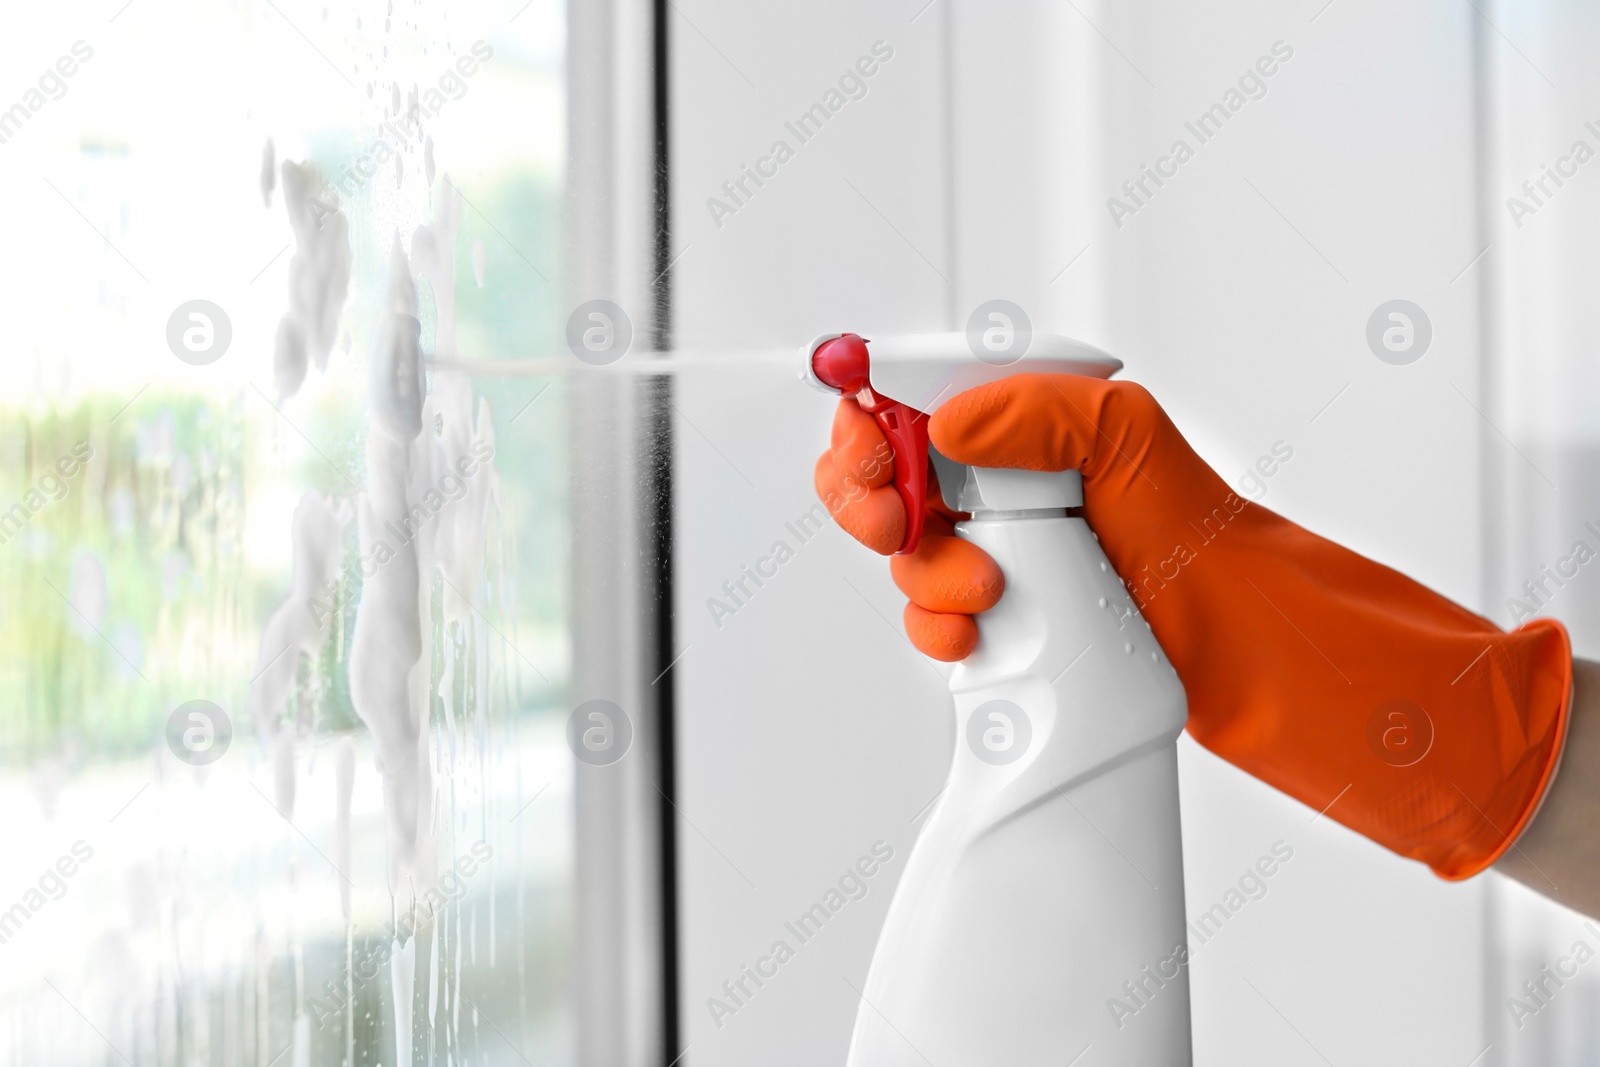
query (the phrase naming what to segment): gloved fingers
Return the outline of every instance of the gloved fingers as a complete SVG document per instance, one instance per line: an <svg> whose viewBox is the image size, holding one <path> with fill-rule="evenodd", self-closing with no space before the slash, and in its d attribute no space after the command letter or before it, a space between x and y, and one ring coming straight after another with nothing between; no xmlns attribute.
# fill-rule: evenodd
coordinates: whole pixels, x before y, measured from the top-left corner
<svg viewBox="0 0 1600 1067"><path fill-rule="evenodd" d="M1139 465L1154 436L1170 422L1147 390L1133 382L1116 382L1071 375L1019 374L963 392L942 406L930 419L930 438L941 453L958 462L976 466L1039 470L1080 469L1088 481L1118 459Z"/></svg>
<svg viewBox="0 0 1600 1067"><path fill-rule="evenodd" d="M903 502L892 485L894 472L893 451L874 417L861 409L854 399L847 398L838 403L832 427L830 449L820 457L813 475L816 491L840 526L864 545L884 555L895 553L904 541L906 520ZM952 524L967 517L946 507L939 491L937 477L931 465L928 470L926 529L932 535L952 533Z"/></svg>
<svg viewBox="0 0 1600 1067"><path fill-rule="evenodd" d="M904 541L906 526L905 508L897 491L891 486L871 487L865 482L840 470L830 449L819 456L814 471L814 485L818 496L840 527L865 546L885 556L896 552Z"/></svg>
<svg viewBox="0 0 1600 1067"><path fill-rule="evenodd" d="M836 409L829 450L819 457L813 474L816 491L837 523L853 537L879 554L892 555L891 568L895 581L911 601L903 614L906 631L916 649L935 659L951 663L966 657L976 645L979 633L972 615L992 607L1002 594L1005 582L998 566L984 551L954 537L954 524L967 517L945 506L934 470L929 467L923 537L916 554L896 556L907 530L905 506L893 484L893 453L875 418L848 397Z"/></svg>
<svg viewBox="0 0 1600 1067"><path fill-rule="evenodd" d="M971 653L978 641L978 632L975 620L967 614L943 614L929 611L909 602L904 609L903 622L908 637L918 650L931 658L945 662L954 662L963 659Z"/></svg>
<svg viewBox="0 0 1600 1067"><path fill-rule="evenodd" d="M892 577L899 588L913 604L931 613L971 615L987 610L996 604L1004 591L1004 577L997 563L978 546L952 536L933 534L934 515L929 515L929 527L914 554L892 556L890 563Z"/></svg>
<svg viewBox="0 0 1600 1067"><path fill-rule="evenodd" d="M873 489L887 485L892 481L894 471L892 450L874 416L862 410L854 399L844 398L838 404L832 426L830 451L839 470L853 476Z"/></svg>

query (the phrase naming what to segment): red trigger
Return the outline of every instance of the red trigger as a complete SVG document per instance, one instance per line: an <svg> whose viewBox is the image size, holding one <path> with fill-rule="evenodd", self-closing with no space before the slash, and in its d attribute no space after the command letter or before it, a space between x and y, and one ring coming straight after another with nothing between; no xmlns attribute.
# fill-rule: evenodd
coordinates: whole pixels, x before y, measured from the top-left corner
<svg viewBox="0 0 1600 1067"><path fill-rule="evenodd" d="M894 467L894 484L906 510L906 535L896 554L911 554L918 548L924 525L929 457L928 419L925 414L898 401L875 392L869 383L870 361L866 341L857 334L845 333L818 345L812 354L812 372L816 380L844 395L855 394L859 407L875 416L892 450Z"/></svg>
<svg viewBox="0 0 1600 1067"><path fill-rule="evenodd" d="M893 452L894 484L906 510L906 531L904 541L896 554L910 554L916 551L923 531L926 503L929 440L927 415L904 404L879 395L866 386L858 395L858 402L863 409L874 414Z"/></svg>

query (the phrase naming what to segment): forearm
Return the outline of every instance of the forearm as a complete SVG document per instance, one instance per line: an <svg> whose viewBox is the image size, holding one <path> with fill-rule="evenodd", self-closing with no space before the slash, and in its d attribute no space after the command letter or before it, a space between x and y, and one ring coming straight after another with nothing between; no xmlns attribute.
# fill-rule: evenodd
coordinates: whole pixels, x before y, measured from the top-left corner
<svg viewBox="0 0 1600 1067"><path fill-rule="evenodd" d="M1567 737L1560 766L1537 815L1512 848L1495 864L1497 869L1562 904L1593 917L1600 918L1600 664L1574 658L1572 698Z"/></svg>

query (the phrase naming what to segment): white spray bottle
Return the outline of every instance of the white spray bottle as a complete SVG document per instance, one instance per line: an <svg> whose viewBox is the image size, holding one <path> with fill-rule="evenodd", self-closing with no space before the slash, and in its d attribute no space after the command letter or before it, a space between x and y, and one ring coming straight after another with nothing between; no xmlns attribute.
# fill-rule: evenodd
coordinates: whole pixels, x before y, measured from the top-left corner
<svg viewBox="0 0 1600 1067"><path fill-rule="evenodd" d="M1176 749L1187 711L1182 685L1078 510L1083 505L1081 475L964 467L929 448L926 417L961 391L1014 374L1037 372L1109 377L1122 363L1076 340L1035 334L1022 357L978 358L964 334L908 335L870 341L845 333L820 337L805 349L804 379L827 392L852 397L877 418L894 451L895 484L907 506L908 530L901 552L913 551L920 538L929 453L946 503L973 516L955 530L997 560L1006 588L997 606L978 616L978 646L948 675L956 717L956 744L948 782L917 840L891 904L859 1004L847 1067L1111 1067L1179 1067L1192 1063Z"/></svg>

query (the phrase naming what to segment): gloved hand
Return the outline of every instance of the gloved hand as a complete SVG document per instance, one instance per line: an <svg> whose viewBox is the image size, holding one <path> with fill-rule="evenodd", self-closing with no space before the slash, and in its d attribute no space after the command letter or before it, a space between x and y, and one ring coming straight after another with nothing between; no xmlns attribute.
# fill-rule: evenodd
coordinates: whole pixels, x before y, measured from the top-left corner
<svg viewBox="0 0 1600 1067"><path fill-rule="evenodd" d="M1536 619L1510 633L1413 581L1241 498L1193 451L1148 391L1131 382L1023 373L953 397L930 418L930 438L940 453L969 466L1082 471L1085 517L1186 686L1190 732L1203 746L1290 795L1447 879L1466 878L1493 864L1530 821L1558 762L1571 697L1571 652L1565 629L1553 619ZM1004 576L986 552L953 536L956 521L931 490L927 532L916 553L891 559L893 579L909 599L904 624L915 646L935 659L958 660L971 652L979 638L973 617L1003 596ZM896 551L905 530L904 508L892 486L892 455L873 418L846 398L835 415L831 448L817 462L815 487L837 522L856 539L884 555Z"/></svg>

